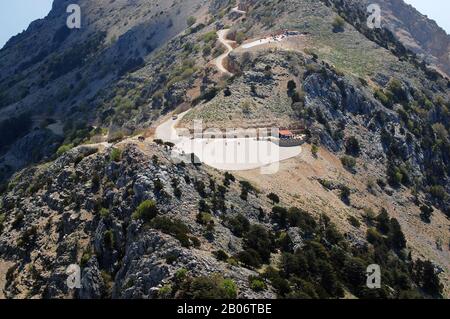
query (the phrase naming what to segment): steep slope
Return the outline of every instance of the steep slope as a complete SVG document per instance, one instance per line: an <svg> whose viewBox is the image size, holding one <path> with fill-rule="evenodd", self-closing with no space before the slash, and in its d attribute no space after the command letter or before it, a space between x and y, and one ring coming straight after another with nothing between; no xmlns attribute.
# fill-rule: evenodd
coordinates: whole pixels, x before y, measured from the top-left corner
<svg viewBox="0 0 450 319"><path fill-rule="evenodd" d="M392 30L397 37L405 46L423 57L427 63L432 64L450 76L450 36L443 29L438 26L436 22L423 15L410 5L405 4L402 0L386 0L378 2L383 9L385 22L388 28Z"/></svg>
<svg viewBox="0 0 450 319"><path fill-rule="evenodd" d="M1 169L5 177L28 163L51 157L62 140L86 139L95 124L95 115L98 107L93 99L97 94L130 72L142 67L152 53L187 28L186 21L189 16L202 13L207 8L201 0L183 1L75 1L56 0L49 15L44 19L33 22L27 30L10 40L0 52L1 67L0 72L0 116L2 135L0 142L0 150L3 161ZM73 3L79 4L82 12L82 28L71 30L66 27L66 6ZM13 117L18 119L13 125L5 121Z"/></svg>

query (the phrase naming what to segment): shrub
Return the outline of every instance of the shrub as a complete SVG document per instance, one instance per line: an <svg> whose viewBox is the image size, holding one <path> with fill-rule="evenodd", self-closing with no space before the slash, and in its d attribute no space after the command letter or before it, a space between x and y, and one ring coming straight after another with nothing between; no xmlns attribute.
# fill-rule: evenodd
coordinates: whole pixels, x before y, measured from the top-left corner
<svg viewBox="0 0 450 319"><path fill-rule="evenodd" d="M392 218L390 222L390 232L388 237L390 244L393 249L400 250L406 248L406 240L404 235L401 229L401 227L397 219L393 218Z"/></svg>
<svg viewBox="0 0 450 319"><path fill-rule="evenodd" d="M314 157L317 158L318 153L319 149L317 145L316 144L312 144L311 148L311 152Z"/></svg>
<svg viewBox="0 0 450 319"><path fill-rule="evenodd" d="M164 190L164 186L162 182L159 178L156 178L154 181L154 192L155 194L159 194Z"/></svg>
<svg viewBox="0 0 450 319"><path fill-rule="evenodd" d="M340 194L341 198L342 201L348 204L350 201L351 190L346 186L344 185L342 185Z"/></svg>
<svg viewBox="0 0 450 319"><path fill-rule="evenodd" d="M213 225L214 223L214 222L211 214L205 212L201 212L197 214L196 219L197 223L198 223L205 226L212 223Z"/></svg>
<svg viewBox="0 0 450 319"><path fill-rule="evenodd" d="M390 230L390 221L388 213L386 209L382 208L380 214L376 217L377 225L377 229L382 233L387 235Z"/></svg>
<svg viewBox="0 0 450 319"><path fill-rule="evenodd" d="M439 185L435 185L429 188L429 193L435 198L439 200L443 200L447 198L447 194L444 187Z"/></svg>
<svg viewBox="0 0 450 319"><path fill-rule="evenodd" d="M435 297L441 296L444 287L440 283L440 281L434 266L430 261L426 261L418 260L414 265L414 270L416 282L421 286L424 291L432 296L437 296Z"/></svg>
<svg viewBox="0 0 450 319"><path fill-rule="evenodd" d="M317 229L317 223L313 217L305 211L297 208L293 207L288 210L288 220L291 227L296 227L300 228L302 232L305 237L311 237Z"/></svg>
<svg viewBox="0 0 450 319"><path fill-rule="evenodd" d="M213 31L206 33L203 37L203 41L207 42L207 43L211 42L215 42L216 41L218 37L217 38L217 33L214 31Z"/></svg>
<svg viewBox="0 0 450 319"><path fill-rule="evenodd" d="M256 190L250 182L246 181L240 181L241 189L246 191L249 192L255 192Z"/></svg>
<svg viewBox="0 0 450 319"><path fill-rule="evenodd" d="M190 27L194 25L196 23L197 19L195 17L191 16L189 18L188 16L187 22L187 26Z"/></svg>
<svg viewBox="0 0 450 319"><path fill-rule="evenodd" d="M297 88L297 86L294 80L289 80L287 85L288 93L290 93L291 96L292 94Z"/></svg>
<svg viewBox="0 0 450 319"><path fill-rule="evenodd" d="M350 216L348 219L351 225L356 228L360 228L361 224L359 220L353 216Z"/></svg>
<svg viewBox="0 0 450 319"><path fill-rule="evenodd" d="M395 102L400 103L407 102L408 100L407 94L404 89L402 84L398 79L392 78L389 83L388 85L388 89L391 93Z"/></svg>
<svg viewBox="0 0 450 319"><path fill-rule="evenodd" d="M383 90L379 89L377 89L374 94L374 97L381 102L384 106L388 107L392 107L392 103L393 104L390 98L385 94Z"/></svg>
<svg viewBox="0 0 450 319"><path fill-rule="evenodd" d="M431 223L431 218L434 211L434 209L430 206L422 205L420 208L421 212L420 216L423 222L424 221L426 223Z"/></svg>
<svg viewBox="0 0 450 319"><path fill-rule="evenodd" d="M257 292L263 291L266 289L266 285L262 279L258 277L251 276L249 277L250 287L251 289Z"/></svg>
<svg viewBox="0 0 450 319"><path fill-rule="evenodd" d="M366 270L367 264L361 259L356 257L352 257L346 262L344 266L343 272L346 276L347 282L352 286L356 288L363 287L366 282Z"/></svg>
<svg viewBox="0 0 450 319"><path fill-rule="evenodd" d="M61 156L71 150L74 146L73 144L65 144L61 146L60 146L57 151L56 153L58 157Z"/></svg>
<svg viewBox="0 0 450 319"><path fill-rule="evenodd" d="M146 200L139 205L134 213L133 212L132 218L136 220L140 219L146 223L150 222L152 219L156 217L158 213L158 209L156 205L156 202L152 200Z"/></svg>
<svg viewBox="0 0 450 319"><path fill-rule="evenodd" d="M165 255L166 263L171 264L172 264L178 260L179 254L174 251L173 251L171 252L170 252Z"/></svg>
<svg viewBox="0 0 450 319"><path fill-rule="evenodd" d="M106 219L107 218L110 216L110 212L109 209L105 208L102 207L100 211L100 215L101 217Z"/></svg>
<svg viewBox="0 0 450 319"><path fill-rule="evenodd" d="M373 228L369 228L367 231L367 239L370 244L377 246L381 245L384 243L384 239L382 235L375 229Z"/></svg>
<svg viewBox="0 0 450 319"><path fill-rule="evenodd" d="M341 157L341 162L344 167L349 170L353 170L355 168L356 164L356 159L350 156L345 156Z"/></svg>
<svg viewBox="0 0 450 319"><path fill-rule="evenodd" d="M83 251L80 262L80 267L82 268L86 267L87 264L92 257L93 255L92 250L89 248L88 248Z"/></svg>
<svg viewBox="0 0 450 319"><path fill-rule="evenodd" d="M227 261L229 258L228 254L224 251L223 250L219 250L214 252L213 253L217 260L222 261Z"/></svg>
<svg viewBox="0 0 450 319"><path fill-rule="evenodd" d="M28 249L32 247L35 243L37 235L37 228L36 226L32 226L24 231L20 237L17 241L17 245L18 247L22 247Z"/></svg>
<svg viewBox="0 0 450 319"><path fill-rule="evenodd" d="M250 227L250 223L248 219L243 215L239 214L234 217L230 218L228 218L227 223L227 225L230 230L234 235L238 237L242 237L245 233L249 231Z"/></svg>
<svg viewBox="0 0 450 319"><path fill-rule="evenodd" d="M120 162L120 161L122 157L122 152L121 150L117 148L113 148L110 153L110 160L116 162Z"/></svg>
<svg viewBox="0 0 450 319"><path fill-rule="evenodd" d="M17 214L13 222L12 221L12 225L13 229L17 229L18 228L22 225L24 218L24 214L20 212L20 213Z"/></svg>
<svg viewBox="0 0 450 319"><path fill-rule="evenodd" d="M235 182L236 179L235 178L231 173L225 172L224 177L224 184L227 188L230 184L230 182Z"/></svg>
<svg viewBox="0 0 450 319"><path fill-rule="evenodd" d="M242 189L241 191L240 198L245 201L247 201L248 197L248 191L246 189Z"/></svg>
<svg viewBox="0 0 450 319"><path fill-rule="evenodd" d="M245 33L244 33L241 31L240 31L236 33L235 41L239 44L242 44L246 37Z"/></svg>
<svg viewBox="0 0 450 319"><path fill-rule="evenodd" d="M214 275L210 276L205 276L194 278L188 278L182 286L182 291L180 294L180 298L187 299L233 299L237 298L237 287L233 280L229 279L225 279L219 275Z"/></svg>
<svg viewBox="0 0 450 319"><path fill-rule="evenodd" d="M179 199L182 197L182 192L180 188L176 187L174 189L174 196Z"/></svg>
<svg viewBox="0 0 450 319"><path fill-rule="evenodd" d="M276 223L281 227L287 227L288 223L288 211L286 208L278 206L274 206L272 209L272 220Z"/></svg>
<svg viewBox="0 0 450 319"><path fill-rule="evenodd" d="M170 299L170 298L172 295L172 286L169 284L167 284L160 288L157 293L159 299Z"/></svg>
<svg viewBox="0 0 450 319"><path fill-rule="evenodd" d="M237 254L236 258L243 264L248 267L255 268L259 267L263 262L257 251L253 249L247 249L244 251L242 251Z"/></svg>
<svg viewBox="0 0 450 319"><path fill-rule="evenodd" d="M357 157L359 156L361 151L359 142L357 138L353 136L352 136L348 138L345 145L347 154L350 155Z"/></svg>
<svg viewBox="0 0 450 319"><path fill-rule="evenodd" d="M273 243L272 238L267 230L263 227L259 225L252 225L249 230L244 241L246 249L254 249L258 254L261 258L262 262L269 263L272 249L273 249Z"/></svg>
<svg viewBox="0 0 450 319"><path fill-rule="evenodd" d="M274 193L271 193L267 195L267 198L272 201L273 204L277 204L280 203L280 199L279 196Z"/></svg>
<svg viewBox="0 0 450 319"><path fill-rule="evenodd" d="M333 28L333 32L343 32L344 30L345 25L345 21L342 17L338 16L336 16L332 24Z"/></svg>
<svg viewBox="0 0 450 319"><path fill-rule="evenodd" d="M173 236L180 242L183 247L191 247L191 242L189 236L188 237L189 232L189 228L182 221L178 220L172 220L166 217L155 217L150 221L150 226L161 231L165 233ZM197 245L194 243L195 247Z"/></svg>
<svg viewBox="0 0 450 319"><path fill-rule="evenodd" d="M206 187L203 181L195 181L195 188L201 197L205 198L206 196L206 190L205 192Z"/></svg>
<svg viewBox="0 0 450 319"><path fill-rule="evenodd" d="M181 269L177 270L174 276L175 281L179 283L180 282L184 281L186 279L188 272L188 270L184 268L179 268Z"/></svg>

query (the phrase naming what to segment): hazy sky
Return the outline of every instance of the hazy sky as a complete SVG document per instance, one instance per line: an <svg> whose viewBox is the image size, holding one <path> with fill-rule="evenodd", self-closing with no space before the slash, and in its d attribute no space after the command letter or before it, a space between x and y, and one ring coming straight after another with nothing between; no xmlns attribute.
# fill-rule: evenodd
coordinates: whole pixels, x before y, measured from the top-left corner
<svg viewBox="0 0 450 319"><path fill-rule="evenodd" d="M46 16L50 10L53 0L0 0L0 49L6 43L8 39L26 29L32 21ZM450 34L450 0L405 0L406 2L411 4L421 12L433 19ZM372 1L376 4L376 0Z"/></svg>

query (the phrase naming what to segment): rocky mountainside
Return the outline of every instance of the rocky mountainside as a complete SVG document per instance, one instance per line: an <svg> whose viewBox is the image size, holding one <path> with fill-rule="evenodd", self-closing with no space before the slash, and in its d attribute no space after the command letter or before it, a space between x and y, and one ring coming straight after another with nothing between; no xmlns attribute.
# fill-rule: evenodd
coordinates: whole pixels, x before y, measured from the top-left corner
<svg viewBox="0 0 450 319"><path fill-rule="evenodd" d="M347 0L230 1L226 0L79 1L83 16L81 30L68 30L65 26L67 0L56 0L47 18L32 23L28 30L10 40L0 52L0 162L2 182L0 208L0 288L6 298L390 298L440 298L449 296L450 250L450 135L450 80L434 69L448 70L449 64L437 43L448 43L437 26L400 1L384 0L381 5L389 10L384 28L372 30L366 27L367 12L364 3ZM301 155L280 163L280 170L272 175L260 175L258 170L225 172L203 165L192 164L189 156L182 163L171 156L172 143L154 138L155 128L169 117L188 110L179 125L190 128L195 119L201 119L206 127L216 128L268 126L303 129L306 139ZM234 48L223 64L233 76L222 74L214 61L226 51L216 33L225 29ZM369 264L379 264L382 269L382 289L367 289L365 273ZM73 263L81 266L82 289L71 290L66 284L66 268ZM298 36L246 48L240 44L272 37L284 30L295 31ZM427 40L418 29L428 29Z"/></svg>
<svg viewBox="0 0 450 319"><path fill-rule="evenodd" d="M386 21L388 28L392 30L399 40L407 47L423 57L427 62L436 66L448 75L450 75L450 58L449 54L450 48L450 36L432 20L423 15L410 5L406 5L403 1L398 0L396 1L381 1L380 4L384 10L387 10Z"/></svg>
<svg viewBox="0 0 450 319"><path fill-rule="evenodd" d="M391 31L394 36L407 48L416 54L428 64L432 65L444 73L448 76L450 72L449 66L450 58L448 53L450 49L450 36L434 21L423 15L410 5L401 0L385 0L377 2L381 10L381 22L383 27ZM346 7L346 12L353 11L349 8L359 8L364 11L373 2L369 1L356 1L352 0L336 1L331 0L327 3L332 3L338 7Z"/></svg>

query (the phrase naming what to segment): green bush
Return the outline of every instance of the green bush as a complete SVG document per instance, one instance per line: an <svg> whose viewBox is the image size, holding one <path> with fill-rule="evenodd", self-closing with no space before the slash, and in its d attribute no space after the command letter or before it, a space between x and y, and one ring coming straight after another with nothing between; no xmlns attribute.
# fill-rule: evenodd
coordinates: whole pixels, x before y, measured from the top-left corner
<svg viewBox="0 0 450 319"><path fill-rule="evenodd" d="M187 278L182 285L182 289L179 293L180 298L185 299L233 299L237 298L237 287L234 281L230 279L225 279L219 275L213 275L209 276L205 276L194 278Z"/></svg>
<svg viewBox="0 0 450 319"><path fill-rule="evenodd" d="M153 228L161 231L165 233L173 236L180 242L183 247L190 247L193 243L197 247L199 243L193 242L196 240L188 236L190 232L188 226L183 223L182 221L178 220L172 220L166 217L156 217L151 220L149 225ZM192 244L191 243L192 240Z"/></svg>
<svg viewBox="0 0 450 319"><path fill-rule="evenodd" d="M429 188L429 193L435 198L439 200L443 200L447 199L448 196L446 192L444 187L439 185L435 185Z"/></svg>
<svg viewBox="0 0 450 319"><path fill-rule="evenodd" d="M176 272L174 277L175 281L179 283L183 281L187 278L188 270L184 268L181 268Z"/></svg>
<svg viewBox="0 0 450 319"><path fill-rule="evenodd" d="M272 201L273 204L278 204L280 203L280 199L279 196L274 193L271 193L267 195L267 198Z"/></svg>
<svg viewBox="0 0 450 319"><path fill-rule="evenodd" d="M223 250L219 250L214 252L213 253L217 260L222 261L227 261L229 258L228 254L224 251Z"/></svg>
<svg viewBox="0 0 450 319"><path fill-rule="evenodd" d="M189 18L188 16L187 22L187 26L190 27L194 25L196 23L197 19L195 17L191 16Z"/></svg>
<svg viewBox="0 0 450 319"><path fill-rule="evenodd" d="M136 210L132 215L133 220L137 220L139 219L147 223L157 216L158 212L159 212L155 201L151 200L146 200L139 205Z"/></svg>
<svg viewBox="0 0 450 319"><path fill-rule="evenodd" d="M352 156L357 157L360 155L361 151L359 140L356 137L352 136L346 140L346 144L345 145L347 154Z"/></svg>
<svg viewBox="0 0 450 319"><path fill-rule="evenodd" d="M251 289L257 292L263 291L266 289L266 285L264 282L261 278L251 276L249 279Z"/></svg>
<svg viewBox="0 0 450 319"><path fill-rule="evenodd" d="M73 144L65 144L61 146L60 146L57 151L56 153L58 157L61 156L71 150L74 146Z"/></svg>
<svg viewBox="0 0 450 319"><path fill-rule="evenodd" d="M392 78L389 83L388 85L388 89L391 93L393 98L396 103L405 103L408 101L408 97L406 92L404 89L402 84L398 79Z"/></svg>
<svg viewBox="0 0 450 319"><path fill-rule="evenodd" d="M210 42L214 43L216 41L218 37L216 32L215 31L211 31L207 33L203 36L203 41L204 41L208 43Z"/></svg>
<svg viewBox="0 0 450 319"><path fill-rule="evenodd" d="M356 228L360 228L361 224L359 220L353 216L350 216L348 219L351 225Z"/></svg>
<svg viewBox="0 0 450 319"><path fill-rule="evenodd" d="M392 103L393 104L389 96L387 96L383 90L379 89L377 89L374 94L374 97L381 102L384 106L388 107L392 107Z"/></svg>
<svg viewBox="0 0 450 319"><path fill-rule="evenodd" d="M344 185L341 185L340 189L340 193L341 199L342 201L348 204L350 202L350 198L351 192L350 188Z"/></svg>
<svg viewBox="0 0 450 319"><path fill-rule="evenodd" d="M441 297L443 291L443 287L440 281L437 273L434 266L430 261L426 261L418 260L414 265L414 274L416 281L421 287L425 292L434 297Z"/></svg>
<svg viewBox="0 0 450 319"><path fill-rule="evenodd" d="M17 229L22 226L24 219L25 216L24 215L22 212L19 212L16 216L12 224L13 229Z"/></svg>
<svg viewBox="0 0 450 319"><path fill-rule="evenodd" d="M344 31L345 24L345 20L341 17L340 16L336 16L332 24L333 28L333 32L340 32Z"/></svg>
<svg viewBox="0 0 450 319"><path fill-rule="evenodd" d="M421 212L420 216L423 222L427 223L431 223L431 218L434 211L434 209L430 206L422 205L420 208Z"/></svg>
<svg viewBox="0 0 450 319"><path fill-rule="evenodd" d="M311 152L313 156L313 157L317 158L318 152L319 152L319 148L316 144L312 144L311 147Z"/></svg>
<svg viewBox="0 0 450 319"><path fill-rule="evenodd" d="M117 148L113 148L110 153L110 160L116 162L120 162L122 157L122 152L121 150Z"/></svg>
<svg viewBox="0 0 450 319"><path fill-rule="evenodd" d="M288 211L286 208L279 206L274 206L272 209L272 214L271 216L273 221L279 225L279 226L284 228L288 226Z"/></svg>
<svg viewBox="0 0 450 319"><path fill-rule="evenodd" d="M173 291L172 286L168 284L166 285L165 285L158 290L158 298L161 299L170 299L172 295Z"/></svg>
<svg viewBox="0 0 450 319"><path fill-rule="evenodd" d="M254 249L260 257L263 263L269 263L272 250L273 250L273 245L274 239L264 227L259 225L252 225L249 230L244 239L244 246L246 250L250 249Z"/></svg>
<svg viewBox="0 0 450 319"><path fill-rule="evenodd" d="M242 237L245 233L249 231L250 227L250 223L248 219L244 216L241 214L239 214L234 217L228 218L226 221L227 226L235 236L240 237Z"/></svg>
<svg viewBox="0 0 450 319"><path fill-rule="evenodd" d="M343 166L347 169L352 170L355 168L356 164L356 159L350 156L345 156L341 157L341 162Z"/></svg>
<svg viewBox="0 0 450 319"><path fill-rule="evenodd" d="M236 257L242 264L248 267L255 268L257 268L261 266L263 262L259 254L256 250L249 248L248 248L244 251L242 251L237 254Z"/></svg>
<svg viewBox="0 0 450 319"><path fill-rule="evenodd" d="M110 212L109 209L105 208L102 207L100 211L100 216L103 218L108 218L110 216Z"/></svg>
<svg viewBox="0 0 450 319"><path fill-rule="evenodd" d="M404 235L401 229L401 227L397 219L393 218L390 221L390 232L388 236L388 239L392 248L396 250L401 250L405 248L406 248L406 240Z"/></svg>
<svg viewBox="0 0 450 319"><path fill-rule="evenodd" d="M240 31L236 33L235 41L239 44L242 44L246 37L245 33Z"/></svg>
<svg viewBox="0 0 450 319"><path fill-rule="evenodd" d="M214 224L214 222L211 214L203 212L201 212L197 214L196 219L197 223L198 223L205 226L211 223Z"/></svg>

